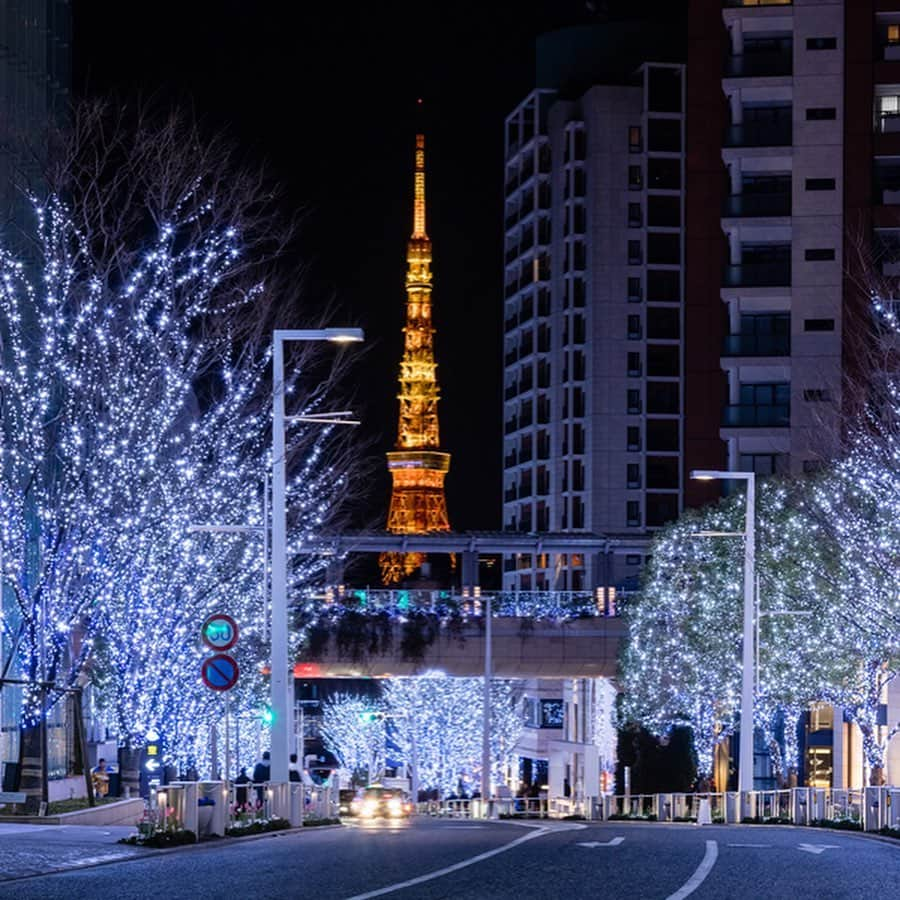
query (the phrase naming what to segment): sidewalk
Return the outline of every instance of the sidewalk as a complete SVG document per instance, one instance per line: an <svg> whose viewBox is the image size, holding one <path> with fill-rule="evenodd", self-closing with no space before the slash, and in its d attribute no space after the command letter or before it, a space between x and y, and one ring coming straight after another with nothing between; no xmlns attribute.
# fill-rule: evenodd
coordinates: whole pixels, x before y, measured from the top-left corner
<svg viewBox="0 0 900 900"><path fill-rule="evenodd" d="M0 823L0 882L12 879L73 869L145 854L140 848L117 844L118 839L135 833L135 828L128 826L58 826Z"/></svg>

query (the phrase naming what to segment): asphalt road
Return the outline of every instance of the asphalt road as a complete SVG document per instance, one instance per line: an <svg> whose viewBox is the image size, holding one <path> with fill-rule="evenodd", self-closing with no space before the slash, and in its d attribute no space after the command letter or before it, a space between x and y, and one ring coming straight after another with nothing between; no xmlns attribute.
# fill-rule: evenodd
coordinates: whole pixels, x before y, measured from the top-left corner
<svg viewBox="0 0 900 900"><path fill-rule="evenodd" d="M368 900L379 895L398 900L436 900L440 898L539 900L598 898L605 900L720 900L726 898L787 898L791 900L833 900L900 896L900 846L839 832L776 826L704 826L612 823L579 827L567 822L529 828L505 823L421 820L399 826L382 823L288 833L155 854L108 843L114 835L89 844L84 836L47 827L35 832L0 833L0 900L72 900L104 898L119 900L244 897L262 900ZM57 874L34 875L36 855L66 854L67 866L76 863L79 840L94 863ZM13 864L20 857L28 860L30 868ZM96 862L119 855L118 861Z"/></svg>

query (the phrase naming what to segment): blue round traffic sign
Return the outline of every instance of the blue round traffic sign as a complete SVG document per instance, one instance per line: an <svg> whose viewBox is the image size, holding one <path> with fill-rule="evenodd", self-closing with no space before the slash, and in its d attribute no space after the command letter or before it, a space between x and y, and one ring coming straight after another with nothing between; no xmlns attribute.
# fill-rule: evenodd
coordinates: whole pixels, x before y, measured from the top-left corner
<svg viewBox="0 0 900 900"><path fill-rule="evenodd" d="M239 674L239 668L235 659L228 654L219 653L203 660L201 667L201 676L204 683L210 689L221 692L230 690L237 682Z"/></svg>
<svg viewBox="0 0 900 900"><path fill-rule="evenodd" d="M219 613L211 615L204 621L201 630L201 638L204 644L212 650L223 651L231 649L236 643L238 639L238 625L231 616Z"/></svg>

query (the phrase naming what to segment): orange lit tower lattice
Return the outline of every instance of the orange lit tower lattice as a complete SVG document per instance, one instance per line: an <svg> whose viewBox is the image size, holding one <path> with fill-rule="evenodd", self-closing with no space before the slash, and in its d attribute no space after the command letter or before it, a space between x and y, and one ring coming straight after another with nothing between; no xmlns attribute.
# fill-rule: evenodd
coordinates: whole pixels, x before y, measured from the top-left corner
<svg viewBox="0 0 900 900"><path fill-rule="evenodd" d="M425 136L419 133L416 137L414 185L414 228L407 246L406 323L404 330L404 350L399 373L399 418L396 450L387 453L388 468L392 477L392 489L387 530L399 534L411 534L450 530L444 487L445 476L449 469L450 454L440 450L437 406L439 397L434 356L431 305L432 276L431 271L432 251L425 224ZM387 583L395 582L415 571L425 559L419 553L385 554L380 559L383 580Z"/></svg>

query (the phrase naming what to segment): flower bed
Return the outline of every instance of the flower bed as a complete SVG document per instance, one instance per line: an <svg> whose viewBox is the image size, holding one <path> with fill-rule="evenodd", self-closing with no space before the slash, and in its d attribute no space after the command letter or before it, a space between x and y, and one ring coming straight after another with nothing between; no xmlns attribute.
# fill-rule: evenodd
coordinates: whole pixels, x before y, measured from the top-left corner
<svg viewBox="0 0 900 900"><path fill-rule="evenodd" d="M331 818L308 818L304 819L303 824L304 827L311 827L329 825L337 825L341 824L341 820L335 816Z"/></svg>
<svg viewBox="0 0 900 900"><path fill-rule="evenodd" d="M288 820L280 817L274 817L270 818L257 818L244 821L238 821L224 831L227 837L238 837L288 829L292 826Z"/></svg>

